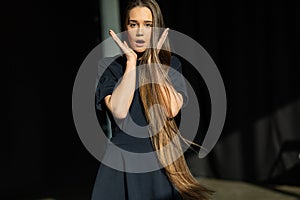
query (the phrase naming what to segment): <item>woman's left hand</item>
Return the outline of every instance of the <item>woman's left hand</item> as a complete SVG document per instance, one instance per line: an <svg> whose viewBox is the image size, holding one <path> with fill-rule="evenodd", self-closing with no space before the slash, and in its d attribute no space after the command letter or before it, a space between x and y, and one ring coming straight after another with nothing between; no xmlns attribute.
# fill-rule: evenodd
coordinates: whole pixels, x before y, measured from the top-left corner
<svg viewBox="0 0 300 200"><path fill-rule="evenodd" d="M157 48L160 52L160 50L168 35L169 28L166 28L162 34L157 44Z"/></svg>
<svg viewBox="0 0 300 200"><path fill-rule="evenodd" d="M157 48L158 50L158 54L160 50L168 35L169 28L166 28L163 32L157 44L156 50ZM148 59L148 62L150 65L151 61L151 54Z"/></svg>

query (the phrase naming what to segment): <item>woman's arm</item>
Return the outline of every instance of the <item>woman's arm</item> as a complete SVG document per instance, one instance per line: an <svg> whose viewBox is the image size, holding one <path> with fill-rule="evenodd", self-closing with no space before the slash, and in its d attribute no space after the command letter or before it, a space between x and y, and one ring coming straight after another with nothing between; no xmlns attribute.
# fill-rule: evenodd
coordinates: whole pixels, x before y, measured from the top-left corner
<svg viewBox="0 0 300 200"><path fill-rule="evenodd" d="M170 112L168 108L166 113L168 117L172 118L176 116L180 110L183 104L183 98L181 94L176 91L172 85L168 84L166 86L162 86L161 88L163 92L164 96L164 99L167 99L167 95L169 92L170 98Z"/></svg>
<svg viewBox="0 0 300 200"><path fill-rule="evenodd" d="M170 105L169 107L171 111L170 113L167 113L168 117L174 117L179 113L180 109L186 105L188 100L187 97L187 90L185 80L183 76L182 70L182 66L180 60L174 55L172 55L170 64L170 68L168 72L168 76L170 81L165 81L168 90L170 94Z"/></svg>
<svg viewBox="0 0 300 200"><path fill-rule="evenodd" d="M136 64L127 62L126 68L123 76L119 84L114 90L112 94L107 96L104 98L106 105L108 108L116 118L122 119L126 117L133 99L135 89L136 77Z"/></svg>
<svg viewBox="0 0 300 200"><path fill-rule="evenodd" d="M122 119L126 117L133 99L135 89L136 79L136 64L137 56L135 52L131 49L130 49L125 41L124 40L124 44L111 29L110 34L114 40L120 48L125 54L127 59L126 68L121 80L111 95L107 95L104 99L105 103L108 108L116 118Z"/></svg>

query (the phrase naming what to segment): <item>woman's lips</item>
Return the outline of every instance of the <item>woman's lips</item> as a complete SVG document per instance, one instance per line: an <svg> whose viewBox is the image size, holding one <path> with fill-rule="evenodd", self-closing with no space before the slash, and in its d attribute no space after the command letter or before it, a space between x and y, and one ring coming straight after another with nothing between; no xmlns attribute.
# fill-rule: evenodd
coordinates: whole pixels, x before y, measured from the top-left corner
<svg viewBox="0 0 300 200"><path fill-rule="evenodd" d="M136 40L136 43L135 41L136 46L141 47L143 47L145 43L145 41L143 40Z"/></svg>

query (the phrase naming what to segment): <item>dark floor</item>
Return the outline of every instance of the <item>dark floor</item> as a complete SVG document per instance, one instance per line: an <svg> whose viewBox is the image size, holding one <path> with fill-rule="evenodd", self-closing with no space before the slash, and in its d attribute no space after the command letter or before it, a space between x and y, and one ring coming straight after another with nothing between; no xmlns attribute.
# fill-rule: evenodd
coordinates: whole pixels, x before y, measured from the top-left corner
<svg viewBox="0 0 300 200"><path fill-rule="evenodd" d="M210 179L203 178L199 181L208 187L216 191L213 199L218 200L300 200L300 187L292 186L279 185L272 187L267 187L255 185L249 183L233 181L226 181L224 180Z"/></svg>
<svg viewBox="0 0 300 200"><path fill-rule="evenodd" d="M213 198L215 200L300 200L300 187L295 186L279 185L272 187L266 187L244 182L223 180L214 179L206 178L200 178L199 180L202 184L211 189L215 191ZM59 194L50 196L31 198L21 199L24 200L89 200L88 191L70 191L63 194Z"/></svg>

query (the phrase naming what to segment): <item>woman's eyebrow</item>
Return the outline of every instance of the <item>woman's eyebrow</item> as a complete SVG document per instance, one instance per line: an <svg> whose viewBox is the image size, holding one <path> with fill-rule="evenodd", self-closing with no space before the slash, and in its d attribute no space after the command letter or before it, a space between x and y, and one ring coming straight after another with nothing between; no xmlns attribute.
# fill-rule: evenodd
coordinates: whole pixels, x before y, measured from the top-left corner
<svg viewBox="0 0 300 200"><path fill-rule="evenodd" d="M144 23L152 23L152 21L150 20L145 20ZM129 20L129 22L133 22L137 23L139 21L135 20Z"/></svg>

